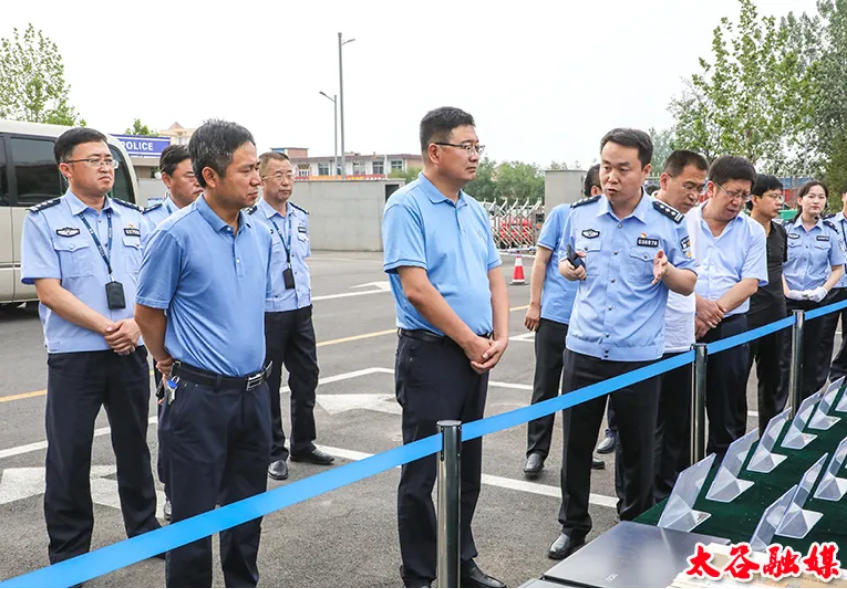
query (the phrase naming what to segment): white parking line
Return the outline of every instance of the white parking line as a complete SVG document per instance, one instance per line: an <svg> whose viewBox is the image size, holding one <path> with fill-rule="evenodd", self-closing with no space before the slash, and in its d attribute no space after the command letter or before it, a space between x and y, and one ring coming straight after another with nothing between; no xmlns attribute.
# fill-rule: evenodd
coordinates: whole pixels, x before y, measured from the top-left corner
<svg viewBox="0 0 847 589"><path fill-rule="evenodd" d="M554 486L490 475L482 474L482 484L512 490L557 498L561 498L560 488ZM321 445L321 449L336 457L353 461L361 460L372 456L372 454L344 449L325 446ZM617 498L591 493L589 499L590 504L604 507L615 508L617 504Z"/></svg>

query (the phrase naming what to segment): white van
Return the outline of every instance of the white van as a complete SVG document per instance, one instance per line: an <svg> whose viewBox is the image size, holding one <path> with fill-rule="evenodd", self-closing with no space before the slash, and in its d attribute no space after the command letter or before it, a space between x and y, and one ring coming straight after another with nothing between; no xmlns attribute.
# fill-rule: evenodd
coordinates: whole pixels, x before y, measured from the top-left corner
<svg viewBox="0 0 847 589"><path fill-rule="evenodd" d="M35 288L21 283L20 279L21 251L20 247L23 224L28 208L47 200L62 196L67 188L67 183L58 170L53 150L55 140L70 127L0 120L0 306L37 300ZM127 153L116 139L107 135L109 145L114 158L121 166L115 170L115 183L111 197L135 203L138 195L138 187L136 177Z"/></svg>

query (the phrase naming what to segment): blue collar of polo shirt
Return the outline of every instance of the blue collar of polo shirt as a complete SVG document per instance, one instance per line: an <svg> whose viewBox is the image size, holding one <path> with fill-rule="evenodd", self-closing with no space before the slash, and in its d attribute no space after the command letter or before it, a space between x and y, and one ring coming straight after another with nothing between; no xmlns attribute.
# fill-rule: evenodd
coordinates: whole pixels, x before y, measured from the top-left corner
<svg viewBox="0 0 847 589"><path fill-rule="evenodd" d="M91 207L82 202L69 188L65 195L65 199L70 209L73 216L78 216ZM104 206L102 210L114 210L112 204L111 198L107 194Z"/></svg>
<svg viewBox="0 0 847 589"><path fill-rule="evenodd" d="M197 198L194 204L195 208L200 214L210 225L217 232L225 230L229 225L218 216L211 208L208 204L205 198L205 193ZM239 211L238 222L239 230L245 226L250 227L252 226L242 211Z"/></svg>
<svg viewBox="0 0 847 589"><path fill-rule="evenodd" d="M453 205L451 200L442 194L440 190L420 171L419 176L420 185L424 193L434 205L443 202L448 202ZM459 197L454 206L459 207L467 206L467 204L464 191L460 190L459 193Z"/></svg>
<svg viewBox="0 0 847 589"><path fill-rule="evenodd" d="M641 200L634 210L627 218L634 217L643 223L647 223L646 218L648 210L652 206L650 197L642 190ZM604 193L599 200L599 209L596 216L600 217L607 214L615 218L617 218L612 209L609 201Z"/></svg>

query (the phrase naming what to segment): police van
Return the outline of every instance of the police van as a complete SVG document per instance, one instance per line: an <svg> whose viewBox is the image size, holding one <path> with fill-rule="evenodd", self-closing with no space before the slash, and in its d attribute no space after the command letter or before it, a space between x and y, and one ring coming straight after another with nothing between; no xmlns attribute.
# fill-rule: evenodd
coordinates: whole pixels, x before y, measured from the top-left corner
<svg viewBox="0 0 847 589"><path fill-rule="evenodd" d="M13 305L38 300L34 286L25 285L20 282L21 260L21 236L24 220L28 208L47 200L62 196L67 188L67 183L58 170L53 151L55 140L70 127L0 120L0 306ZM107 135L109 146L114 158L120 165L115 171L115 183L111 197L135 203L139 192L136 177L127 153L116 139Z"/></svg>

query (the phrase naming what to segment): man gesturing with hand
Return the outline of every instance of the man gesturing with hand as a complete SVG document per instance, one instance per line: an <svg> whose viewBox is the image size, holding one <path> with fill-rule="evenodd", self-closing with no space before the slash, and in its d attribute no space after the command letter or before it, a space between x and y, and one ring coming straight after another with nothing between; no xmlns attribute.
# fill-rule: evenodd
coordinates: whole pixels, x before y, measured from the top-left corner
<svg viewBox="0 0 847 589"><path fill-rule="evenodd" d="M383 218L384 270L388 272L395 303L399 336L395 370L395 393L402 410L402 436L405 445L435 434L438 420L459 420L465 423L483 418L489 372L500 360L508 342L508 303L505 282L500 269L501 260L493 242L487 214L462 188L474 178L483 148L477 136L473 117L457 108L445 107L428 112L419 125L424 168L418 179L396 191L387 202ZM402 565L400 571L405 587L429 586L436 578L436 529L435 512L431 496L436 474L436 456L430 455L403 466L398 491L398 520ZM499 581L483 573L473 561L477 554L470 528L481 485L482 440L463 442L461 466L461 587L504 587Z"/></svg>

